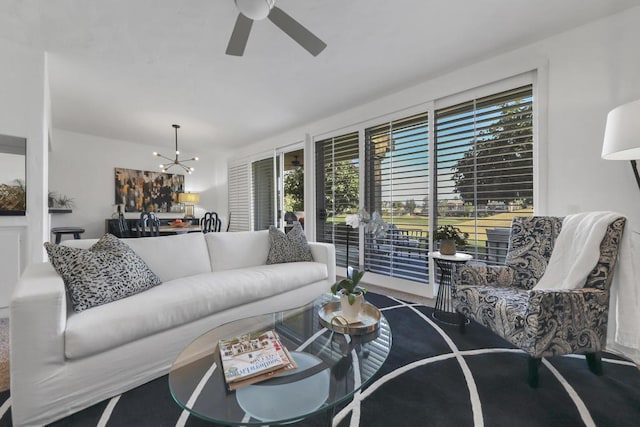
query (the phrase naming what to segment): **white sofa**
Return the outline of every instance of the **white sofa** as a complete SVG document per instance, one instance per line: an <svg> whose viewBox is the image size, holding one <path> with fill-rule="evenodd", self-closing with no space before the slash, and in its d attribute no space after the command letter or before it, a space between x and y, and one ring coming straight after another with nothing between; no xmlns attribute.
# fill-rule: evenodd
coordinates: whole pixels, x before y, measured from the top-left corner
<svg viewBox="0 0 640 427"><path fill-rule="evenodd" d="M314 261L266 265L269 248L268 231L255 232L192 234L124 240L162 280L162 284L138 294L80 312L71 310L62 279L48 262L28 266L16 288L10 306L10 354L12 414L14 426L41 425L51 422L166 374L177 356L191 341L207 331L229 321L304 305L328 290L335 281L335 249L331 244L309 243ZM89 248L97 239L64 241L67 246Z"/></svg>

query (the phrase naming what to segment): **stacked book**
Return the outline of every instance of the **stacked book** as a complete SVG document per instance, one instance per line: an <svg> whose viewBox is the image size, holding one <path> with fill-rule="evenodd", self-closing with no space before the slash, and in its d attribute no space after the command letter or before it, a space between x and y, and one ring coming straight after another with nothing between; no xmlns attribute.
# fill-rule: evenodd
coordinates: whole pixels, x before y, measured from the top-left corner
<svg viewBox="0 0 640 427"><path fill-rule="evenodd" d="M232 339L220 340L219 345L224 376L229 390L234 390L245 385L252 384L272 377L280 373L295 369L297 365L286 348L282 344L275 330L269 330L261 332L243 335Z"/></svg>

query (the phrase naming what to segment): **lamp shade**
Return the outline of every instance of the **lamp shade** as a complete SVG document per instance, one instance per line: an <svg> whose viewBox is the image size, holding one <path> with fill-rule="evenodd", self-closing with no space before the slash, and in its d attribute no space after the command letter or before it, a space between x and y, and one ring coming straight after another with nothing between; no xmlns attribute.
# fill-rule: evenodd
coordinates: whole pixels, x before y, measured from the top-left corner
<svg viewBox="0 0 640 427"><path fill-rule="evenodd" d="M184 203L197 204L200 202L199 193L179 193L178 195L178 199L179 203Z"/></svg>
<svg viewBox="0 0 640 427"><path fill-rule="evenodd" d="M609 112L607 117L602 154L602 158L608 160L633 160L640 159L640 99L617 107Z"/></svg>

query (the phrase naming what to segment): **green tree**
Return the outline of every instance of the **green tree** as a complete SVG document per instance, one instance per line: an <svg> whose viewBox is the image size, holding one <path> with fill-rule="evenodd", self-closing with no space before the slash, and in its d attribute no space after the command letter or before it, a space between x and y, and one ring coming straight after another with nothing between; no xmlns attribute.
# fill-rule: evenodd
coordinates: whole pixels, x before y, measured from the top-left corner
<svg viewBox="0 0 640 427"><path fill-rule="evenodd" d="M533 196L532 176L533 154L533 139L532 132L533 120L532 105L529 98L500 105L503 111L492 125L478 134L475 150L471 147L458 162L454 168L453 179L455 183L455 190L466 203L473 203L477 196L477 204L485 204L490 201L509 201L515 198L531 200ZM477 188L477 194L473 194Z"/></svg>
<svg viewBox="0 0 640 427"><path fill-rule="evenodd" d="M414 199L410 199L405 202L405 209L408 214L413 214L413 211L414 213L416 207L416 203Z"/></svg>
<svg viewBox="0 0 640 427"><path fill-rule="evenodd" d="M340 215L346 211L357 212L359 200L359 175L357 166L349 160L341 160L335 162L333 166L333 173L329 172L331 168L332 164L327 164L327 171L325 174L325 188L334 190L332 192L325 195L327 202L327 206L332 206L336 215Z"/></svg>
<svg viewBox="0 0 640 427"><path fill-rule="evenodd" d="M285 172L284 186L285 198L285 211L287 212L304 211L304 169L300 167Z"/></svg>

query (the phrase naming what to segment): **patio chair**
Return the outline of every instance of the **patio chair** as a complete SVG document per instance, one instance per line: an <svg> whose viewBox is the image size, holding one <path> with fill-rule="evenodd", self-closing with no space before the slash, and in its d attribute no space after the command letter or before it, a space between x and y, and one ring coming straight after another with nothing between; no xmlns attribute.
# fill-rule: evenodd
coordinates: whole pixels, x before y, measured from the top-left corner
<svg viewBox="0 0 640 427"><path fill-rule="evenodd" d="M459 314L460 330L464 332L467 318L475 321L489 329L529 355L529 367L528 382L531 387L538 387L538 370L541 358L572 353L585 354L589 369L598 375L602 374L601 351L605 348L606 340L609 303L609 290L626 218L618 218L609 225L601 243L598 263L588 276L583 288L567 290L553 289L532 289L543 275L564 219L557 217L515 217L512 222L509 246L505 265L495 266L465 265L457 267L453 274L453 306Z"/></svg>
<svg viewBox="0 0 640 427"><path fill-rule="evenodd" d="M509 241L510 229L508 228L487 228L486 233L487 237L486 246L487 253L486 257L486 261L491 264L504 264L507 253Z"/></svg>

